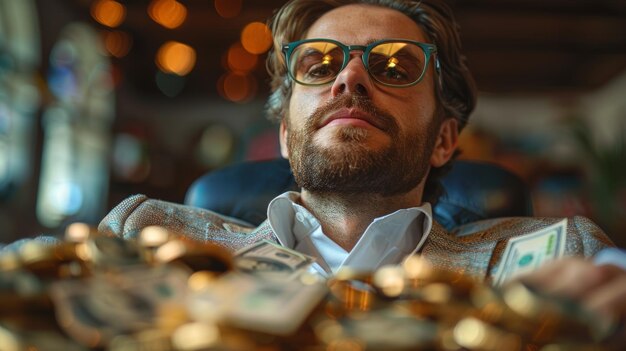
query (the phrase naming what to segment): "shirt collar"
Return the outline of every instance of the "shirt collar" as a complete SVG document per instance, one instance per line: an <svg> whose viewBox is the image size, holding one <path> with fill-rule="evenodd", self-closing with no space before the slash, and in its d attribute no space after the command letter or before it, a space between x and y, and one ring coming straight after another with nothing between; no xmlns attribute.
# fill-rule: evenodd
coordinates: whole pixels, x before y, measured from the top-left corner
<svg viewBox="0 0 626 351"><path fill-rule="evenodd" d="M376 218L367 228L351 252L347 252L337 245L321 231L320 223L307 209L297 203L300 196L298 192L291 191L282 194L272 200L268 207L268 219L271 227L280 243L288 248L301 250L305 253L318 258L319 264L327 270L335 271L341 266L346 265L356 269L369 270L375 269L382 265L400 263L404 257L419 250L423 245L432 228L432 211L430 203L425 203L421 206L404 209Z"/></svg>

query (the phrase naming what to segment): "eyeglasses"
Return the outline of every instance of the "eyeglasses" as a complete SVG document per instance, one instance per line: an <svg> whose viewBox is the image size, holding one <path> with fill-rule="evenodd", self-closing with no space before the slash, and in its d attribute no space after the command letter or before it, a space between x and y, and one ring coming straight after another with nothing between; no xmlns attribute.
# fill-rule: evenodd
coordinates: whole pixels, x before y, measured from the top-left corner
<svg viewBox="0 0 626 351"><path fill-rule="evenodd" d="M407 87L417 84L423 79L430 60L437 51L436 46L411 40L393 39L387 39L374 42L366 46L358 45L347 46L337 41L329 39L306 39L283 45L282 51L285 56L289 76L299 84L313 86L326 84L334 80L347 65L350 59L350 52L356 50L363 51L362 58L363 63L371 77L377 82L386 86L397 87ZM439 61L434 57L436 70L439 74Z"/></svg>

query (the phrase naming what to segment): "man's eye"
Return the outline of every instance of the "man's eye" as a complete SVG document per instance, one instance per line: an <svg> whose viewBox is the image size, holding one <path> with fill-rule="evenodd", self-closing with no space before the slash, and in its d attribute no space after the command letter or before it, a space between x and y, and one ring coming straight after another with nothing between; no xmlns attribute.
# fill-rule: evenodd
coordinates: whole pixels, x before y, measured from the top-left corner
<svg viewBox="0 0 626 351"><path fill-rule="evenodd" d="M398 80L402 80L406 79L406 74L402 73L397 67L390 68L388 67L385 72L385 77L389 79Z"/></svg>
<svg viewBox="0 0 626 351"><path fill-rule="evenodd" d="M324 78L332 75L334 72L330 65L328 64L322 63L318 63L318 64L311 66L307 71L307 76L311 78Z"/></svg>
<svg viewBox="0 0 626 351"><path fill-rule="evenodd" d="M398 66L390 67L381 65L372 70L372 74L385 79L385 80L389 80L402 81L407 80L408 76L406 71L402 67Z"/></svg>

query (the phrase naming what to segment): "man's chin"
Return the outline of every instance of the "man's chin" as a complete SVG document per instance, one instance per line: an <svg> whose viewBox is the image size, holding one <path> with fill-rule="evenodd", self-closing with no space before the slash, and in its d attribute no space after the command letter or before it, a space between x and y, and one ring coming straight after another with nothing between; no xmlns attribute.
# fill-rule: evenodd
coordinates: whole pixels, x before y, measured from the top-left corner
<svg viewBox="0 0 626 351"><path fill-rule="evenodd" d="M343 128L330 131L325 131L321 133L317 133L313 139L313 142L318 148L326 150L338 150L346 148L350 149L355 148L371 150L371 151L384 149L389 147L392 139L381 131L380 133L374 133L371 131L363 128L349 127L343 127Z"/></svg>

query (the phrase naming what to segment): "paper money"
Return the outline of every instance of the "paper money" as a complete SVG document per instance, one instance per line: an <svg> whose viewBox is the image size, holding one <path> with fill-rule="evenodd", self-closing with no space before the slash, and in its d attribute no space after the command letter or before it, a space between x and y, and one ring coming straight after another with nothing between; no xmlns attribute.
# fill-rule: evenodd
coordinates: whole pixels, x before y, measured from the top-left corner
<svg viewBox="0 0 626 351"><path fill-rule="evenodd" d="M168 304L178 304L182 310L186 293L188 273L177 267L163 267L159 269L144 267L134 267L112 274L99 274L85 280L64 280L52 283L50 291L59 324L69 336L86 346L103 346L117 335L142 330L153 326L159 316L159 307Z"/></svg>
<svg viewBox="0 0 626 351"><path fill-rule="evenodd" d="M315 258L284 247L267 240L262 240L237 252L235 256L235 264L238 269L246 273L261 274L265 276L288 277L294 277L305 271L315 260Z"/></svg>
<svg viewBox="0 0 626 351"><path fill-rule="evenodd" d="M269 280L249 274L236 273L227 273L211 288L193 295L187 300L189 313L194 319L210 321L215 317L222 323L245 329L279 335L288 335L294 332L301 326L305 319L320 302L328 290L324 280L318 277L310 276L306 274L299 279L288 279L278 283L274 280ZM216 309L220 310L218 315L206 318L206 314L213 314Z"/></svg>
<svg viewBox="0 0 626 351"><path fill-rule="evenodd" d="M495 286L500 286L505 282L520 275L532 272L547 262L563 256L565 250L567 219L563 219L562 221L529 234L517 237L509 240L501 259L499 268L493 280Z"/></svg>

